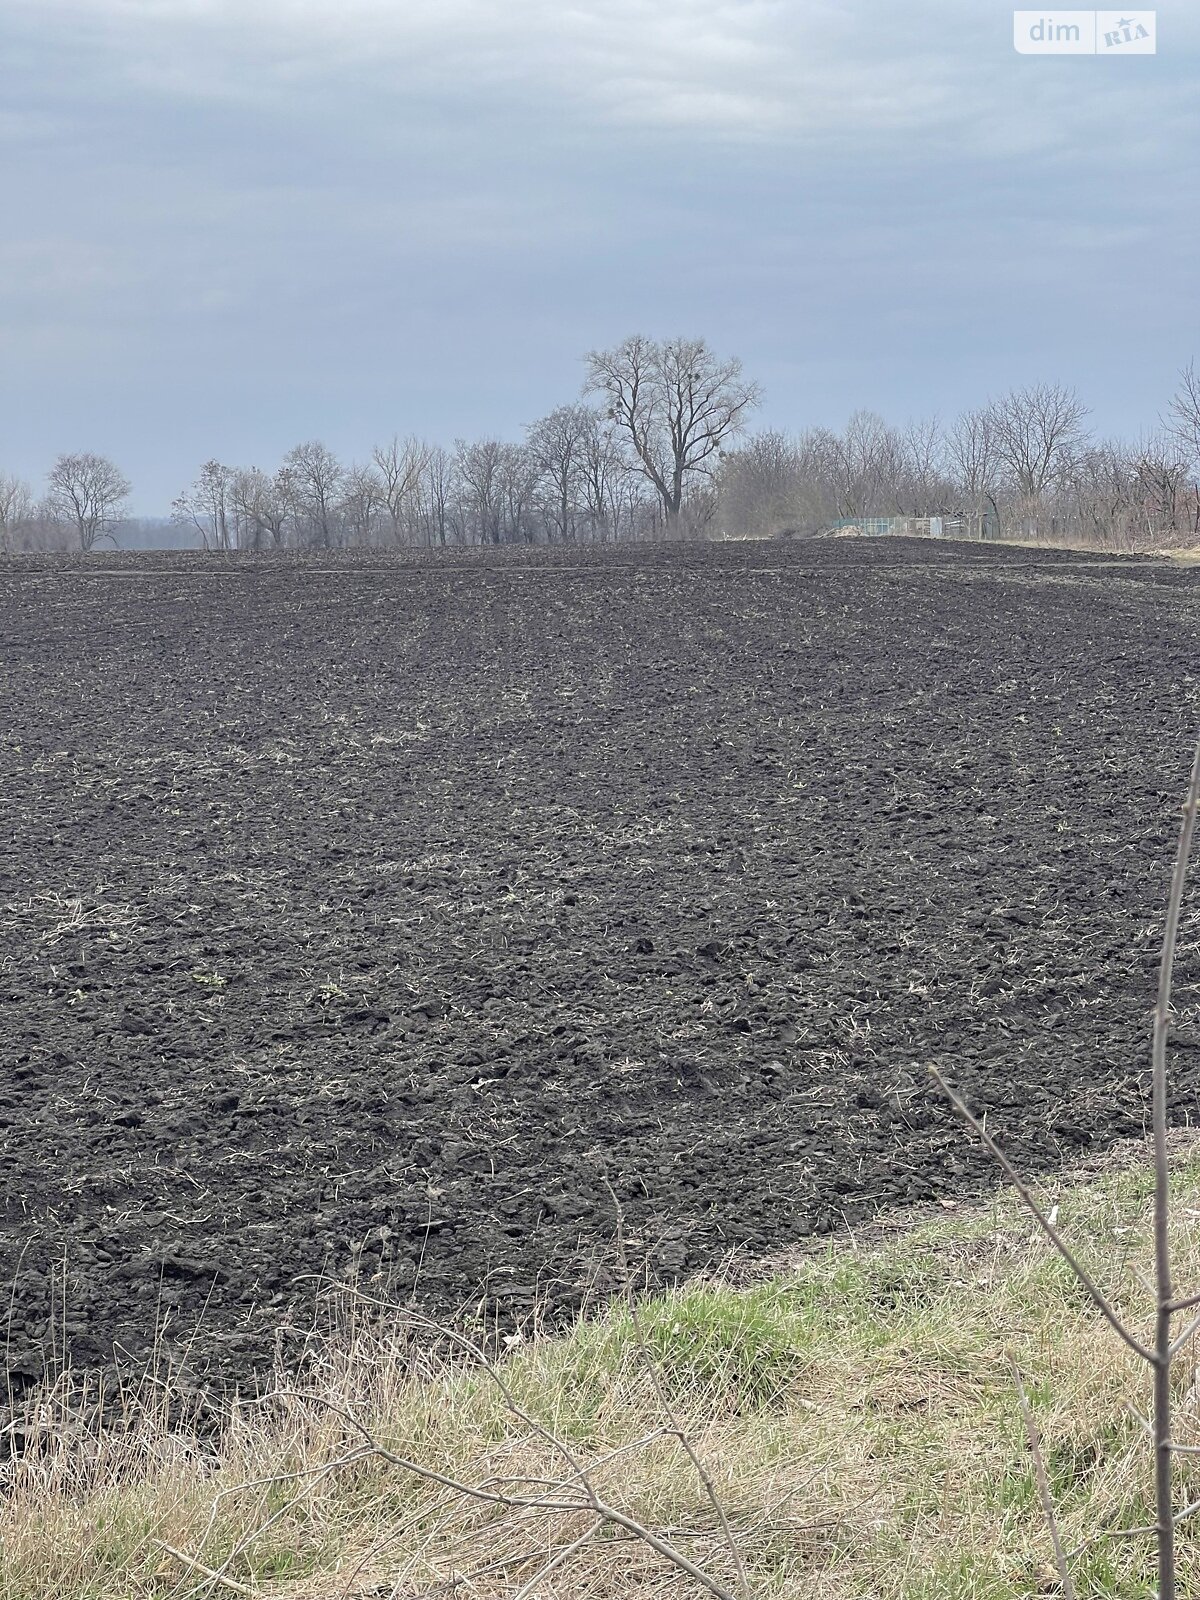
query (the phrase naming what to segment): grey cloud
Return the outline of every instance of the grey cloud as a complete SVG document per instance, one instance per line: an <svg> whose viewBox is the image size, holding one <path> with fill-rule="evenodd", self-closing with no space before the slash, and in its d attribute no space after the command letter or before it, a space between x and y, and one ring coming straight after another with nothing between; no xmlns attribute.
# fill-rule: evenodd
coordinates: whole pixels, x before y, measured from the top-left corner
<svg viewBox="0 0 1200 1600"><path fill-rule="evenodd" d="M443 436L485 428L509 433L575 389L582 350L633 329L700 332L740 353L768 385L768 420L790 425L840 417L854 404L941 411L1005 382L1046 373L1104 386L1118 427L1198 344L1189 278L1197 268L1194 73L1200 18L1172 12L1159 59L1122 63L1032 61L1012 54L1005 8L952 1L742 4L705 0L508 0L9 0L0 29L11 89L0 127L12 223L0 254L0 349L15 377L0 424L0 465L36 474L58 447L101 444L120 456L147 508L159 507L213 450L255 460L314 433L352 450L397 427ZM1161 283L1132 332L1114 314L1151 276Z"/></svg>

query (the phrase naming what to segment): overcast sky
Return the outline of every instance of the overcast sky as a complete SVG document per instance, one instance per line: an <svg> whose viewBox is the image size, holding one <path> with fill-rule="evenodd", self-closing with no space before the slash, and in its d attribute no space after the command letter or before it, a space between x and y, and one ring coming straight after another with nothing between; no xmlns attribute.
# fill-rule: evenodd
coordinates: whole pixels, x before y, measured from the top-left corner
<svg viewBox="0 0 1200 1600"><path fill-rule="evenodd" d="M632 333L703 335L720 353L738 354L766 390L761 422L794 430L870 405L895 420L954 411L1014 384L1048 378L1077 384L1102 431L1137 433L1157 420L1183 362L1200 352L1200 6L1189 0L1158 7L1159 55L1127 59L1024 57L1012 50L1012 8L986 0L205 0L0 0L5 225L0 232L1 467L40 481L59 450L108 452L134 481L137 512L161 512L206 457L270 467L295 442L318 436L349 459L390 434L519 436L524 425L578 391L583 353Z"/></svg>

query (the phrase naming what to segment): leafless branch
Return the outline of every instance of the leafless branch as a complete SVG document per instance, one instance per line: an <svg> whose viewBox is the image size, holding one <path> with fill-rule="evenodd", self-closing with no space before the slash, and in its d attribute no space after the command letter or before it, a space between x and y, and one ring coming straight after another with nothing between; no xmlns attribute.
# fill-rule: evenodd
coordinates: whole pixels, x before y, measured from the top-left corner
<svg viewBox="0 0 1200 1600"><path fill-rule="evenodd" d="M949 1086L935 1066L928 1068L932 1079L946 1097L953 1109L978 1137L995 1159L1048 1240L1063 1258L1101 1314L1126 1345L1145 1361L1152 1364L1156 1359L1154 1352L1126 1328L1121 1318L1067 1244L1056 1226L1049 1218L1007 1156L984 1126L971 1112L957 1092Z"/></svg>
<svg viewBox="0 0 1200 1600"><path fill-rule="evenodd" d="M1167 1044L1170 1024L1173 971L1189 865L1200 801L1200 742L1196 743L1169 890L1159 970L1152 1043L1152 1108L1154 1181L1153 1224L1155 1271L1153 1290L1155 1305L1153 1345L1147 1346L1132 1333L1086 1271L996 1141L934 1067L930 1073L954 1109L989 1149L1054 1248L1059 1252L1102 1315L1124 1343L1153 1369L1153 1401L1150 1425L1153 1443L1156 1521L1151 1529L1119 1530L1113 1536L1127 1537L1136 1532L1152 1532L1156 1536L1158 1576L1157 1600L1177 1600L1175 1533L1179 1521L1200 1509L1200 1503L1176 1515L1173 1509L1172 1456L1170 1382L1173 1358L1200 1326L1198 1317L1178 1340L1171 1340L1172 1315L1200 1302L1200 1295L1176 1300L1173 1288L1169 1238L1170 1177L1167 1135L1168 1087Z"/></svg>
<svg viewBox="0 0 1200 1600"><path fill-rule="evenodd" d="M1032 1457L1037 1489L1050 1536L1064 1600L1075 1600L1075 1590L1062 1543L1057 1517L1048 1479L1038 1426L1027 1396L1021 1373L1010 1354L1009 1361L1016 1388Z"/></svg>

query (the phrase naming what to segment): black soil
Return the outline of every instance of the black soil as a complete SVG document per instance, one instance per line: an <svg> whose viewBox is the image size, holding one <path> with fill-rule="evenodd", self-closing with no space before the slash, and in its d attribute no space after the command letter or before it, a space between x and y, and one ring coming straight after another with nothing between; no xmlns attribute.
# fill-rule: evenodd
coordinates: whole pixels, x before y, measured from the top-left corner
<svg viewBox="0 0 1200 1600"><path fill-rule="evenodd" d="M144 1359L156 1340L190 1341L194 1369L242 1381L270 1358L281 1325L305 1325L321 1283L357 1276L441 1314L575 1309L612 1247L615 1193L635 1248L658 1281L862 1220L878 1208L978 1188L991 1174L926 1083L936 1062L1029 1168L1050 1169L1145 1125L1150 1005L1174 831L1198 717L1200 574L1161 564L903 542L259 560L153 556L1 564L0 1103L4 1206L0 1245L10 1371L17 1387L69 1353L83 1366ZM1191 911L1180 965L1174 1116L1195 1117L1200 1079L1200 912Z"/></svg>

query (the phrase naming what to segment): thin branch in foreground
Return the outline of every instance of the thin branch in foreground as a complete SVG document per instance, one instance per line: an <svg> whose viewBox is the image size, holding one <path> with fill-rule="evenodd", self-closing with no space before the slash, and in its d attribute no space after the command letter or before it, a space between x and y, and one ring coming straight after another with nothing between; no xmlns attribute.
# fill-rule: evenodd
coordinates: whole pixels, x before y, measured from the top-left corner
<svg viewBox="0 0 1200 1600"><path fill-rule="evenodd" d="M639 1540L713 1596L715 1600L741 1600L689 1558L675 1544L600 1498L589 1472L555 1433L534 1419L517 1401L503 1378L481 1347L464 1335L453 1335L455 1341L470 1351L501 1392L509 1411L559 1454L571 1469L567 1480L542 1480L548 1492L537 1495L511 1494L465 1482L397 1454L381 1444L362 1420L344 1407L320 1395L280 1387L248 1404L260 1404L282 1399L320 1406L345 1424L363 1442L321 1469L321 1477L340 1468L373 1457L462 1497L510 1511L521 1510L574 1515L589 1511L597 1523L617 1527ZM220 1569L211 1569L184 1557L193 1568L207 1577L209 1588L224 1582L231 1562L283 1513L281 1508L254 1532L241 1538ZM655 1429L649 1438L660 1437L669 1430ZM571 1485L578 1483L578 1492L571 1492Z"/></svg>
<svg viewBox="0 0 1200 1600"><path fill-rule="evenodd" d="M258 1600L257 1591L242 1584L220 1571L211 1568L162 1541L157 1542L164 1553L176 1560L183 1566L201 1575L213 1584L254 1600Z"/></svg>
<svg viewBox="0 0 1200 1600"><path fill-rule="evenodd" d="M1168 1066L1167 1055L1174 963L1200 795L1200 744L1198 740L1181 821L1164 925L1152 1043L1152 1103L1155 1183L1153 1207L1156 1302L1154 1347L1153 1412L1156 1523L1158 1540L1159 1600L1176 1600L1176 1575L1171 1444L1171 1364L1176 1352L1172 1339L1172 1306L1174 1298L1169 1236L1170 1181L1167 1133L1168 1105Z"/></svg>
<svg viewBox="0 0 1200 1600"><path fill-rule="evenodd" d="M553 1572L563 1565L597 1535L605 1525L602 1519L598 1519L586 1531L570 1544L561 1548L551 1556L534 1576L521 1586L513 1596L513 1600L529 1600L540 1583Z"/></svg>
<svg viewBox="0 0 1200 1600"><path fill-rule="evenodd" d="M1052 1217L1045 1213L1004 1152L958 1094L948 1086L935 1067L929 1073L956 1112L990 1151L1053 1247L1061 1255L1098 1310L1124 1343L1153 1369L1153 1399L1150 1428L1153 1444L1155 1524L1147 1529L1115 1530L1117 1538L1145 1532L1155 1535L1157 1550L1157 1600L1177 1600L1175 1536L1178 1523L1200 1509L1200 1502L1177 1515L1173 1511L1170 1368L1179 1351L1200 1325L1199 1318L1176 1340L1172 1340L1172 1315L1200 1303L1200 1295L1176 1299L1172 1281L1169 1232L1170 1178L1168 1140L1168 1041L1173 971L1192 847L1200 804L1200 740L1195 749L1170 883L1158 975L1151 1057L1151 1086L1153 1137L1154 1338L1152 1346L1145 1345L1130 1330L1067 1245Z"/></svg>
<svg viewBox="0 0 1200 1600"><path fill-rule="evenodd" d="M1016 1388L1033 1462L1036 1485L1050 1536L1057 1570L1064 1600L1076 1600L1076 1593L1063 1547L1054 1503L1050 1488L1038 1426L1030 1404L1019 1368L1010 1353L1008 1358Z"/></svg>
<svg viewBox="0 0 1200 1600"><path fill-rule="evenodd" d="M440 1324L407 1306L402 1312L405 1318L438 1333L468 1353L499 1391L509 1411L561 1455L571 1470L571 1481L579 1482L595 1515L616 1523L646 1542L712 1592L730 1600L736 1599L677 1550L658 1541L658 1536L623 1515L600 1499L590 1480L589 1472L556 1434L535 1418L519 1403L497 1367L480 1344L463 1333ZM745 1598L747 1579L731 1531L728 1536ZM681 1438L681 1443L704 1483L706 1474L686 1440ZM399 1309L387 1302L361 1295L363 1303L394 1312ZM718 1515L727 1531L729 1522L718 1505ZM672 1434L680 1438L680 1430L672 1417ZM361 1430L362 1425L352 1418L352 1425ZM709 1479L710 1492L716 1496Z"/></svg>
<svg viewBox="0 0 1200 1600"><path fill-rule="evenodd" d="M1073 1561L1088 1550L1108 1540L1118 1540L1155 1535L1158 1531L1157 1524L1146 1523L1131 1527L1103 1529L1087 1537L1066 1554L1067 1561ZM1200 1513L1200 1499L1174 1513L1173 1524L1177 1528ZM1200 1453L1200 1446L1191 1447L1172 1445L1172 1452L1184 1454Z"/></svg>
<svg viewBox="0 0 1200 1600"><path fill-rule="evenodd" d="M1200 1331L1200 1315L1190 1321L1183 1331L1174 1338L1169 1348L1170 1355L1173 1360Z"/></svg>
<svg viewBox="0 0 1200 1600"><path fill-rule="evenodd" d="M936 1067L929 1066L929 1074L960 1118L972 1129L995 1159L1048 1240L1066 1262L1097 1309L1126 1345L1143 1360L1152 1365L1158 1360L1156 1354L1132 1333L1066 1243L1058 1229L1042 1208L1007 1156L981 1122L975 1117L959 1094L946 1081Z"/></svg>

